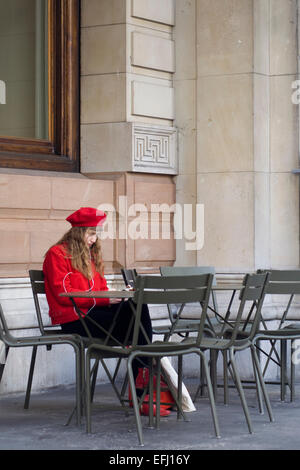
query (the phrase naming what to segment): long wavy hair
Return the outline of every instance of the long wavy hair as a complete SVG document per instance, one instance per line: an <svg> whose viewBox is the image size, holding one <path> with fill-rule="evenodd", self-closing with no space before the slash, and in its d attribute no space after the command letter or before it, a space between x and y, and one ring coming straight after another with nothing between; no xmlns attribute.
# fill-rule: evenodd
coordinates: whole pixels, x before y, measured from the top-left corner
<svg viewBox="0 0 300 470"><path fill-rule="evenodd" d="M95 227L73 227L68 231L63 236L55 245L63 245L65 248L67 253L67 257L71 259L72 266L84 275L87 279L91 280L94 275L91 262L92 259L96 270L102 277L104 273L104 268L102 256L101 243L98 237L90 249L85 242L84 237L87 231L95 231Z"/></svg>

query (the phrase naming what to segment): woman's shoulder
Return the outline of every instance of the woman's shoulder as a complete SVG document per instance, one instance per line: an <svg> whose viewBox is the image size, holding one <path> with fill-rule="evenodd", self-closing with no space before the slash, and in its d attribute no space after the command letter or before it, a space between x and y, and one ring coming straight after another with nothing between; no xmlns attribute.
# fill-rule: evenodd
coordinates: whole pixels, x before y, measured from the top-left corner
<svg viewBox="0 0 300 470"><path fill-rule="evenodd" d="M49 248L46 254L46 257L48 254L48 256L52 254L57 255L62 255L65 257L67 253L65 245L61 244L56 244L58 245L54 245Z"/></svg>

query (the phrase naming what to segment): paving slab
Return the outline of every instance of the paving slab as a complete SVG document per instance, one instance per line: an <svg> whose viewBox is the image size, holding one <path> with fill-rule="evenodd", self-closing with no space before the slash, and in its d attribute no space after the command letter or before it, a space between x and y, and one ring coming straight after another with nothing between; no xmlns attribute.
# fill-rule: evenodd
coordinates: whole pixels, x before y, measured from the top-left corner
<svg viewBox="0 0 300 470"><path fill-rule="evenodd" d="M159 429L149 429L147 416L142 417L145 446L139 447L133 412L131 408L127 414L119 406L110 384L97 385L92 414L92 434L86 434L84 417L81 425L77 427L74 419L67 427L65 424L74 405L75 395L74 387L58 387L32 394L29 410L23 408L24 394L14 394L0 397L0 450L78 450L93 451L100 450L125 452L142 451L179 451L186 453L203 450L300 450L299 432L300 428L300 384L296 384L296 398L294 402L281 402L279 386L268 386L275 421L270 423L267 413L259 414L255 391L250 389L245 390L255 433L249 434L239 397L235 389L230 389L230 404L225 406L223 402L222 390L218 389L217 410L221 433L221 439L215 438L209 402L207 397L196 399L196 411L188 414L189 422L178 421L176 411L172 412L170 416L162 418ZM186 380L185 382L191 392L196 391L197 384L195 380Z"/></svg>

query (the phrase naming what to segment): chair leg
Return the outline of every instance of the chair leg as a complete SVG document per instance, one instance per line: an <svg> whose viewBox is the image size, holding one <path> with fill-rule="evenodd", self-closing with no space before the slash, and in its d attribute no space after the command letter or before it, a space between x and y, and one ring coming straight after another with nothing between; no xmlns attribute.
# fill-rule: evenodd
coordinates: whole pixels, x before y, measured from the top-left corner
<svg viewBox="0 0 300 470"><path fill-rule="evenodd" d="M212 386L209 369L205 355L203 351L199 350L198 354L202 357L203 361L204 371L206 379L207 385L208 394L210 402L213 421L215 433L217 438L220 438L220 433L218 419L216 410L215 399Z"/></svg>
<svg viewBox="0 0 300 470"><path fill-rule="evenodd" d="M76 367L76 397L77 419L77 425L79 426L81 423L81 418L83 410L84 404L84 387L83 380L84 368L83 351L80 345L78 348L74 348Z"/></svg>
<svg viewBox="0 0 300 470"><path fill-rule="evenodd" d="M281 401L285 401L286 391L286 387L287 367L287 341L285 340L281 340L280 343L280 371Z"/></svg>
<svg viewBox="0 0 300 470"><path fill-rule="evenodd" d="M99 364L99 359L96 359L96 361L93 368L92 375L91 393L91 402L93 402L95 389L96 381L98 372Z"/></svg>
<svg viewBox="0 0 300 470"><path fill-rule="evenodd" d="M128 358L127 365L128 375L129 379L129 383L131 388L133 407L134 411L137 430L139 442L140 446L144 446L143 439L142 427L141 422L139 410L139 406L137 397L136 393L135 382L132 369L132 361L134 357L133 355Z"/></svg>
<svg viewBox="0 0 300 470"><path fill-rule="evenodd" d="M264 412L262 400L261 388L259 379L256 367L255 360L253 356L254 353L252 347L251 349L251 353L253 369L255 383L256 385L256 391L258 403L259 411L260 414L264 414Z"/></svg>
<svg viewBox="0 0 300 470"><path fill-rule="evenodd" d="M204 381L203 364L203 360L201 356L200 357L200 362L199 366L200 374L199 373L200 377L199 383L200 382L198 386L195 394L193 399L194 403L198 397L198 395L203 398L204 394L205 385Z"/></svg>
<svg viewBox="0 0 300 470"><path fill-rule="evenodd" d="M85 400L84 393L85 389L84 378L84 368L85 368L83 351L81 346L73 346L75 355L75 365L76 371L75 369L76 379L76 404L73 409L69 416L65 426L69 425L76 410L76 421L78 427L81 423L81 418L83 411L85 407Z"/></svg>
<svg viewBox="0 0 300 470"><path fill-rule="evenodd" d="M253 352L253 357L256 368L257 373L260 384L263 394L266 406L269 416L270 421L273 422L274 420L271 406L269 398L264 381L262 371L261 373L260 365L256 352L255 347L251 345L251 348Z"/></svg>
<svg viewBox="0 0 300 470"><path fill-rule="evenodd" d="M161 367L161 362L160 357L157 357L156 362L156 428L159 429L160 425L160 387Z"/></svg>
<svg viewBox="0 0 300 470"><path fill-rule="evenodd" d="M210 353L210 364L211 378L213 390L215 398L217 397L217 365L218 351L214 350L211 350Z"/></svg>
<svg viewBox="0 0 300 470"><path fill-rule="evenodd" d="M291 402L294 401L295 395L295 363L293 359L293 354L295 341L293 340L291 340L291 346L290 351L291 349L290 369L291 379L290 388L291 386L290 393L290 400Z"/></svg>
<svg viewBox="0 0 300 470"><path fill-rule="evenodd" d="M200 386L199 384L200 390L200 396L203 397L204 395L205 384L204 380L203 364L203 360L201 356L200 358Z"/></svg>
<svg viewBox="0 0 300 470"><path fill-rule="evenodd" d="M149 365L149 427L153 429L154 427L154 422L153 403L153 379L154 375L153 366L153 358L150 358Z"/></svg>
<svg viewBox="0 0 300 470"><path fill-rule="evenodd" d="M8 356L9 348L10 350L9 346L5 345L5 362L1 364L0 365L0 382L1 384L2 377L5 367L6 361Z"/></svg>
<svg viewBox="0 0 300 470"><path fill-rule="evenodd" d="M227 352L225 349L223 352L222 350L223 360L223 374L224 380L223 378L224 394L224 404L227 405L228 405L229 400L229 396L228 377L227 356Z"/></svg>
<svg viewBox="0 0 300 470"><path fill-rule="evenodd" d="M250 416L244 392L239 375L235 360L234 353L234 351L231 347L229 351L230 355L230 359L234 374L235 381L237 389L239 393L246 420L248 426L249 432L251 435L253 432L252 425Z"/></svg>
<svg viewBox="0 0 300 470"><path fill-rule="evenodd" d="M177 395L178 403L182 404L182 392L183 372L183 357L184 356L180 355L178 357L178 372L177 391ZM181 413L179 407L177 407L177 420L179 420L181 415Z"/></svg>
<svg viewBox="0 0 300 470"><path fill-rule="evenodd" d="M31 391L33 376L36 358L37 350L37 346L33 346L31 360L29 374L28 379L26 392L24 405L24 409L28 409L29 408L29 404Z"/></svg>
<svg viewBox="0 0 300 470"><path fill-rule="evenodd" d="M86 378L85 382L85 398L86 420L86 431L87 433L91 433L91 385L90 381L91 371L91 366L90 362L91 360L90 355L88 350L86 354L85 369L85 374Z"/></svg>

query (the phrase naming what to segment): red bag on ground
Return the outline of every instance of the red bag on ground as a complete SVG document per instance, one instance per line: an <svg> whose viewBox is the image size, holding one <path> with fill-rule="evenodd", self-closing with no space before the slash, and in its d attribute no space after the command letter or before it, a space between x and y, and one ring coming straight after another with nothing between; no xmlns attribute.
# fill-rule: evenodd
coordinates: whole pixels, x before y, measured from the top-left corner
<svg viewBox="0 0 300 470"><path fill-rule="evenodd" d="M174 399L167 385L161 377L160 384L160 416L166 416L170 414L169 410L175 403ZM136 389L146 389L149 383L149 370L146 368L139 368L139 372L136 381ZM144 398L143 403L141 409L142 413L148 415L149 413L149 396L147 393ZM156 413L156 405L155 407L156 399L156 382L158 376L154 375L153 380L153 391L154 413L154 417ZM130 386L129 387L129 394L130 406L132 406L132 398Z"/></svg>

